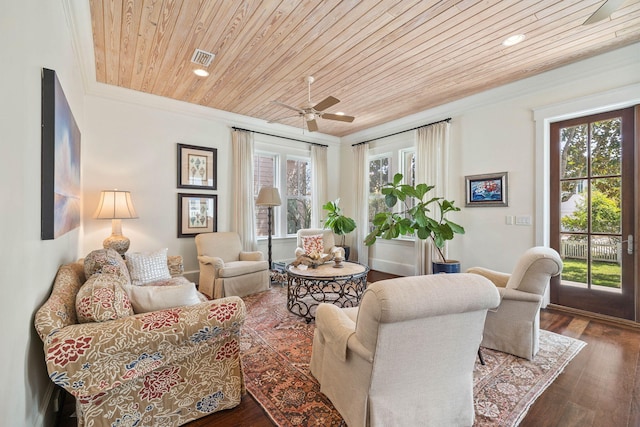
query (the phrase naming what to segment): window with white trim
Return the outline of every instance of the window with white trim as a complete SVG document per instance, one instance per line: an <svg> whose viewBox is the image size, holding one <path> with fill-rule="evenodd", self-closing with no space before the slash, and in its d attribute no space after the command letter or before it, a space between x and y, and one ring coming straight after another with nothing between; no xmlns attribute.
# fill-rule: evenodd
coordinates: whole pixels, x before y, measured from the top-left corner
<svg viewBox="0 0 640 427"><path fill-rule="evenodd" d="M310 159L296 158L288 157L286 163L286 193L287 231L288 235L296 234L299 229L309 228L311 223L311 168Z"/></svg>
<svg viewBox="0 0 640 427"><path fill-rule="evenodd" d="M373 229L372 224L373 219L377 213L387 210L381 188L392 179L391 168L392 159L390 153L386 153L369 159L369 204L368 208L369 228L370 232Z"/></svg>
<svg viewBox="0 0 640 427"><path fill-rule="evenodd" d="M278 188L282 204L273 208L272 236L277 237L288 237L295 236L299 228L308 228L310 224L311 200L311 168L310 153L308 144L298 144L269 135L255 134L254 161L254 199L256 199L259 191L263 186L270 186ZM268 233L268 211L266 207L256 207L256 234L258 238L266 238Z"/></svg>
<svg viewBox="0 0 640 427"><path fill-rule="evenodd" d="M277 164L278 156L274 154L260 153L254 154L254 184L253 188L254 202L256 201L260 189L266 186L271 187L275 186L277 179ZM255 206L256 224L256 234L259 238L268 236L268 208L264 206ZM272 233L277 234L276 227L272 227Z"/></svg>

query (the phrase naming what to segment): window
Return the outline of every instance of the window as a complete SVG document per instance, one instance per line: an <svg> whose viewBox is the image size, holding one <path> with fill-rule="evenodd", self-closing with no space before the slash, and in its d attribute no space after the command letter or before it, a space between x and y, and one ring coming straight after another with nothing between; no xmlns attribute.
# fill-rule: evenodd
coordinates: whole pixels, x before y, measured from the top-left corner
<svg viewBox="0 0 640 427"><path fill-rule="evenodd" d="M311 168L309 159L294 159L288 158L286 164L286 196L287 218L287 234L295 234L300 228L309 228L311 223Z"/></svg>
<svg viewBox="0 0 640 427"><path fill-rule="evenodd" d="M383 185L390 181L392 177L391 172L391 154L385 154L369 159L369 205L368 210L369 226L369 230L372 231L372 221L376 214L387 209L384 200L384 195L380 192Z"/></svg>
<svg viewBox="0 0 640 427"><path fill-rule="evenodd" d="M254 157L254 186L253 191L254 197L254 201L256 200L260 189L265 186L275 186L276 176L276 171L277 155L256 153ZM256 233L258 237L263 237L268 235L268 207L256 207ZM276 231L273 227L272 232Z"/></svg>
<svg viewBox="0 0 640 427"><path fill-rule="evenodd" d="M270 186L278 188L282 204L273 208L272 229L272 235L276 237L285 237L295 235L298 229L310 227L311 203L311 164L308 144L293 145L290 141L284 141L280 138L264 135L256 134L255 139L254 164L254 200L256 199L260 189L265 186ZM266 238L268 233L268 208L256 206L256 234L258 238Z"/></svg>
<svg viewBox="0 0 640 427"><path fill-rule="evenodd" d="M380 139L370 146L369 153L369 229L372 230L371 223L377 213L388 210L384 201L384 196L381 192L382 185L392 181L395 173L402 173L406 184L415 184L415 173L416 159L414 141L415 136L414 132L403 132L403 133ZM396 208L400 211L401 206L396 204ZM412 239L410 236L402 236L405 237Z"/></svg>
<svg viewBox="0 0 640 427"><path fill-rule="evenodd" d="M401 168L403 176L403 183L410 185L416 185L415 172L415 148L407 149L400 150L400 154ZM412 208L416 201L412 198L407 201L406 205L404 205L408 208Z"/></svg>

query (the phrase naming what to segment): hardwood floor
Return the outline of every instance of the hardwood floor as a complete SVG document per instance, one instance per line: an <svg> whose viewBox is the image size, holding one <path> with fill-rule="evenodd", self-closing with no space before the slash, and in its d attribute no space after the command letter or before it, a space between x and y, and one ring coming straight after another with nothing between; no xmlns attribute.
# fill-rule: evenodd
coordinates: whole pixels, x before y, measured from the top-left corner
<svg viewBox="0 0 640 427"><path fill-rule="evenodd" d="M640 329L549 309L541 312L541 328L585 341L587 345L571 362L547 390L537 399L520 425L526 427L640 427ZM239 406L233 409L219 412L189 423L189 427L215 427L225 426L260 427L275 426L253 398L247 392ZM66 405L61 427L75 426L75 419L69 417L73 407L71 403ZM394 276L371 271L367 279L371 282Z"/></svg>

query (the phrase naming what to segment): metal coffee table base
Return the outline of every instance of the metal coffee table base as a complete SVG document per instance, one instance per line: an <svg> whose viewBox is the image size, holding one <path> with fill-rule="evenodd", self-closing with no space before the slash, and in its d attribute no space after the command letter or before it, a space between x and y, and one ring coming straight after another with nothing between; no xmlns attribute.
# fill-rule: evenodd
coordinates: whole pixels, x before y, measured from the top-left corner
<svg viewBox="0 0 640 427"><path fill-rule="evenodd" d="M319 303L330 303L340 307L355 307L359 305L363 293L366 288L368 267L363 266L362 271L355 274L339 275L331 277L308 277L301 273L296 273L287 268L287 307L289 311L305 319L308 323L315 319L315 312Z"/></svg>

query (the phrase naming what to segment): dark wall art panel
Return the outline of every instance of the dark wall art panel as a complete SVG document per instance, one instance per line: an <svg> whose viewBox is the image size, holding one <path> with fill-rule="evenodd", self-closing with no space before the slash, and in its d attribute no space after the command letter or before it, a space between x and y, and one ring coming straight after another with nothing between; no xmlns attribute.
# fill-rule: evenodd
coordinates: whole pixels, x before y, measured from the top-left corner
<svg viewBox="0 0 640 427"><path fill-rule="evenodd" d="M81 170L80 166L81 156L80 147L81 135L55 71L48 69L42 69L42 139L41 168L42 172L41 183L41 239L46 240L55 239L80 226L81 200Z"/></svg>

